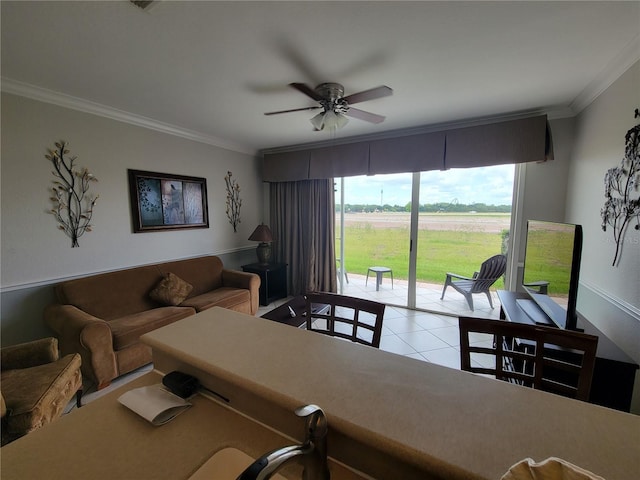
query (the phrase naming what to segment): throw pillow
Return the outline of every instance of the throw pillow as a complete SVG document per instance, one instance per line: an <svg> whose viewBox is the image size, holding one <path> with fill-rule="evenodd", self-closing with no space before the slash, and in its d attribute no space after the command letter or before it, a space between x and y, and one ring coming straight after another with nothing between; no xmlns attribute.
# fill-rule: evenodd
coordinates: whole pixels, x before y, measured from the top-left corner
<svg viewBox="0 0 640 480"><path fill-rule="evenodd" d="M170 272L165 275L165 276L150 293L151 298L156 301L163 304L176 306L183 302L188 296L192 290L193 286L176 275Z"/></svg>

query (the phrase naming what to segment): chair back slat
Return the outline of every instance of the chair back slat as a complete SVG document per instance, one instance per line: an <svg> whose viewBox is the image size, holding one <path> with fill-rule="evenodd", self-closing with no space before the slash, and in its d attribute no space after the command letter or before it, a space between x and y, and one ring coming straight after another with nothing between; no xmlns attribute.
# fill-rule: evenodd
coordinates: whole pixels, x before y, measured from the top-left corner
<svg viewBox="0 0 640 480"><path fill-rule="evenodd" d="M307 330L341 338L354 342L379 348L380 343L385 305L374 301L325 292L315 292L306 294L306 326ZM326 313L313 312L311 306L315 304L327 305L329 307Z"/></svg>
<svg viewBox="0 0 640 480"><path fill-rule="evenodd" d="M492 257L483 262L477 276L474 281L471 291L473 293L479 293L487 290L506 272L506 257L501 254Z"/></svg>
<svg viewBox="0 0 640 480"><path fill-rule="evenodd" d="M506 321L466 317L459 317L461 360L461 370L494 376L498 379L586 401L589 397L594 368L598 337L578 332L543 326L514 323ZM471 344L470 335L484 334L488 337L480 346ZM495 358L495 364L489 368L487 356ZM481 353L485 358L478 357L474 362L472 357ZM485 345L489 340L493 346Z"/></svg>

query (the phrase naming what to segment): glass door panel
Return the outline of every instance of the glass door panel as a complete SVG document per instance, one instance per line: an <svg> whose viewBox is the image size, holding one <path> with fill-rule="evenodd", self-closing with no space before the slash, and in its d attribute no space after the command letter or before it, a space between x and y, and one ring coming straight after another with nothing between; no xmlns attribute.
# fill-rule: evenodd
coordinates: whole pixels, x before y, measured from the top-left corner
<svg viewBox="0 0 640 480"><path fill-rule="evenodd" d="M473 312L464 296L451 287L447 288L444 299L440 299L448 272L471 278L480 268L483 261L496 254L505 254L510 226L514 171L514 165L497 166L425 172L421 174L419 223L418 227L416 308L456 315L470 315L496 317L500 308L494 290L504 288L504 279L500 279L490 288L494 307L492 310L486 295L473 294Z"/></svg>
<svg viewBox="0 0 640 480"><path fill-rule="evenodd" d="M407 299L409 272L410 223L410 208L412 188L412 173L402 174L350 177L336 181L336 257L340 259L338 269L343 268L347 275L342 277L342 294L372 299L395 305L407 306ZM344 211L339 208L344 187ZM344 231L339 227L344 224Z"/></svg>

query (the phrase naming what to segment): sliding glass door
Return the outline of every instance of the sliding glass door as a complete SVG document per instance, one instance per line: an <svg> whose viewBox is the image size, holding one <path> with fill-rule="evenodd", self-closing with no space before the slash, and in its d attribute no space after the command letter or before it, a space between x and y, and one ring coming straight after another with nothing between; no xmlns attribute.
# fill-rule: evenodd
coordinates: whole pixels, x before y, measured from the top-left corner
<svg viewBox="0 0 640 480"><path fill-rule="evenodd" d="M443 300L440 299L447 272L472 277L484 260L496 254L505 253L508 239L513 191L514 165L375 176L351 177L337 181L336 198L336 251L346 275L342 277L342 292L350 295L381 300L391 304L451 314L470 314L471 310L463 296L449 287ZM474 296L474 309L476 314L493 314L486 296ZM368 268L379 266L392 270L382 273L382 283L376 291L376 273ZM502 288L503 282L501 278L492 288ZM391 283L391 273L394 280L393 289Z"/></svg>

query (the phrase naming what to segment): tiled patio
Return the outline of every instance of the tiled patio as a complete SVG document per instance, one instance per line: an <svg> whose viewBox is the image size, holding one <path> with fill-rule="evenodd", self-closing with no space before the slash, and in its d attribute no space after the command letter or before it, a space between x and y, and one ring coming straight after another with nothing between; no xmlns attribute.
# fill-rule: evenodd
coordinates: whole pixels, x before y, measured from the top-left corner
<svg viewBox="0 0 640 480"><path fill-rule="evenodd" d="M494 288L492 292L492 300L494 308L491 307L486 296L478 293L473 296L474 310L470 310L465 298L451 287L447 289L444 299L440 300L442 294L443 284L418 283L416 294L416 309L433 312L437 312L456 317L460 315L498 319L500 305ZM349 282L343 282L343 294L361 298L365 298L396 306L407 307L408 281L394 279L393 286L388 274L384 275L382 283L377 292L375 275L370 275L368 281L366 276L347 273Z"/></svg>

